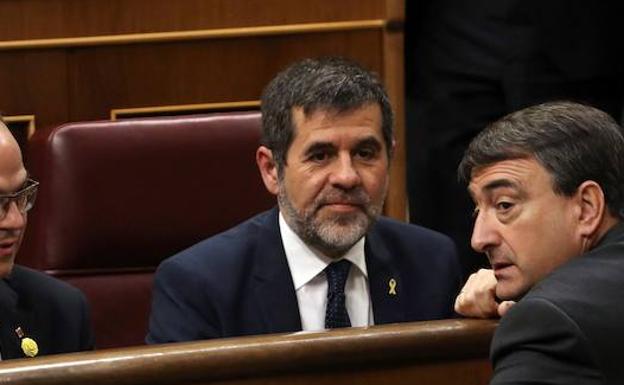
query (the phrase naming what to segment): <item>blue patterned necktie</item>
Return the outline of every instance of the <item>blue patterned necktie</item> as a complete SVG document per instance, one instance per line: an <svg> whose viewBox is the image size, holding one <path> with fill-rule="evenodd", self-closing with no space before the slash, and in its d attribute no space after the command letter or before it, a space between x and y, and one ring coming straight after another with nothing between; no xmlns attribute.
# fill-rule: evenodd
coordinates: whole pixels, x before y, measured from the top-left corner
<svg viewBox="0 0 624 385"><path fill-rule="evenodd" d="M351 265L348 260L343 260L332 263L325 268L328 285L326 314L325 321L325 327L329 329L345 327L350 327L351 323L349 317L345 304L345 294L344 289Z"/></svg>

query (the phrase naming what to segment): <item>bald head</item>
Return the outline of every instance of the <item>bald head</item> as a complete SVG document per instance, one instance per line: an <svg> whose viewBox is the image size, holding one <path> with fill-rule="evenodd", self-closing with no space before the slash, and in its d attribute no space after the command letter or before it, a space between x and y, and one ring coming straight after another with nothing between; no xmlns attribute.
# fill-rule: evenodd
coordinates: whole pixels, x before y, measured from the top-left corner
<svg viewBox="0 0 624 385"><path fill-rule="evenodd" d="M14 179L11 177L24 178L25 180L26 172L23 165L22 156L19 146L17 142L6 125L0 121L0 179ZM4 185L0 185L0 193L7 191Z"/></svg>

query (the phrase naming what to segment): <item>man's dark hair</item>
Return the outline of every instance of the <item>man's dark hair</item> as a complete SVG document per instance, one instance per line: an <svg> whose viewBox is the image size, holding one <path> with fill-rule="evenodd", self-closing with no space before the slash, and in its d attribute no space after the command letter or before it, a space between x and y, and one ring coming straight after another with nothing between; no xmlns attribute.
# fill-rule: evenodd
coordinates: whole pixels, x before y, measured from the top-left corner
<svg viewBox="0 0 624 385"><path fill-rule="evenodd" d="M553 180L553 189L556 193L566 196L573 195L581 183L590 179L600 185L604 192L607 205L612 215L624 217L624 141L621 127L606 113L590 106L569 102L550 102L514 112L491 124L473 140L465 153L458 170L460 180L468 184L474 170L505 160L533 157L548 171Z"/></svg>
<svg viewBox="0 0 624 385"><path fill-rule="evenodd" d="M393 114L387 94L377 77L357 64L342 58L323 58L319 59L308 59L295 63L277 75L264 89L261 99L262 123L262 144L271 150L279 172L286 163L286 155L294 137L294 129L292 117L293 108L300 107L306 115L322 110L340 113L350 111L371 103L379 105L382 113L382 133L387 149L389 158L391 156L393 137Z"/></svg>

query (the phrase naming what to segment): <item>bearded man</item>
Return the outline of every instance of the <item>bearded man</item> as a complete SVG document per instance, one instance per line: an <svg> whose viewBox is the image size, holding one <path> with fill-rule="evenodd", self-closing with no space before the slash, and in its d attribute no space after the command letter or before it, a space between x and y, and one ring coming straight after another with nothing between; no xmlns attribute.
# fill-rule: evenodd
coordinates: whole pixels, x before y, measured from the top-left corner
<svg viewBox="0 0 624 385"><path fill-rule="evenodd" d="M262 144L256 152L256 160L266 188L277 197L278 207L260 214L229 230L201 242L163 262L157 270L147 343L160 343L246 335L322 329L447 318L453 314L453 301L460 283L460 271L454 245L448 237L423 228L380 217L389 182L389 167L394 147L393 116L387 94L375 76L354 63L338 58L299 61L277 75L264 90L262 97Z"/></svg>

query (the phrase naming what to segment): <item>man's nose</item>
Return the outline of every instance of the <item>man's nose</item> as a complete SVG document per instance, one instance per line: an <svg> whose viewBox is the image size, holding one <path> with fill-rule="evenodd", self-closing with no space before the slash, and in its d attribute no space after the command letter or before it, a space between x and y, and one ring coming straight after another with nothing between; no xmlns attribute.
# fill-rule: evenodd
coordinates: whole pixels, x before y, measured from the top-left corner
<svg viewBox="0 0 624 385"><path fill-rule="evenodd" d="M471 241L471 246L475 251L484 253L500 243L500 235L496 226L495 220L485 213L483 212L479 212L475 219Z"/></svg>
<svg viewBox="0 0 624 385"><path fill-rule="evenodd" d="M330 178L330 182L335 186L344 189L350 189L358 186L361 182L360 174L356 168L350 155L342 155L338 157Z"/></svg>

